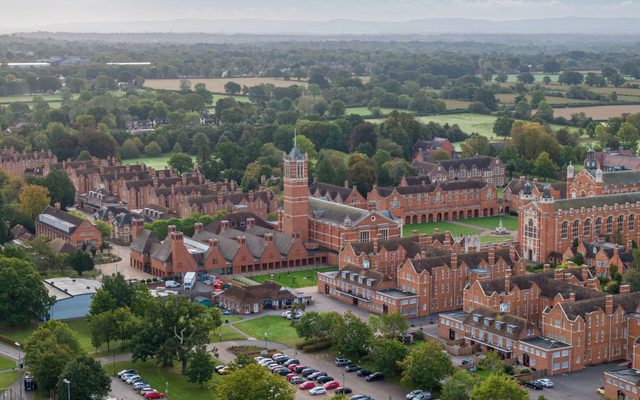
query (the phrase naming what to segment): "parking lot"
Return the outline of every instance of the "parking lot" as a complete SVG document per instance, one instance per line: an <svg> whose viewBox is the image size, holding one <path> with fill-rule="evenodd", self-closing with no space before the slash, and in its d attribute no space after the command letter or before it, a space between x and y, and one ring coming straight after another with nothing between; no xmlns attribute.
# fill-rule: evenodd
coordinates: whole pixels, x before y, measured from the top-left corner
<svg viewBox="0 0 640 400"><path fill-rule="evenodd" d="M554 384L554 388L546 388L540 391L529 389L530 399L537 399L539 395L543 395L550 400L601 400L605 397L596 392L597 388L604 385L603 378L604 371L620 367L616 364L604 364L590 367L582 371L558 376L550 377Z"/></svg>

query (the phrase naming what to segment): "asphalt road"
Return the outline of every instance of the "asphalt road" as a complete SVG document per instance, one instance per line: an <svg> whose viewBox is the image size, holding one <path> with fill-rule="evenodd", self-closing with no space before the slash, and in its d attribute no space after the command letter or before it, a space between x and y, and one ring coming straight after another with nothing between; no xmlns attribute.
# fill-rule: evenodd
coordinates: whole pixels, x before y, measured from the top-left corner
<svg viewBox="0 0 640 400"><path fill-rule="evenodd" d="M619 368L619 364L614 363L588 367L583 371L551 377L550 378L554 384L554 388L546 388L540 391L529 389L529 395L530 399L537 399L540 395L544 395L548 400L603 400L604 396L596 393L597 388L604 385L603 379L604 377L603 373L607 370Z"/></svg>

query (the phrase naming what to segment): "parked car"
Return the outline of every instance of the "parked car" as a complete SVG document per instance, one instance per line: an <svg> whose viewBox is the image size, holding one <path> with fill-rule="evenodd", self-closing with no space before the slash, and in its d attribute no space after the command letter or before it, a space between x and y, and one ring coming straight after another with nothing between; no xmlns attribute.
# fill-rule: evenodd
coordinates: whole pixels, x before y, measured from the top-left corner
<svg viewBox="0 0 640 400"><path fill-rule="evenodd" d="M355 395L350 398L350 400L373 400L372 397L371 397L367 395Z"/></svg>
<svg viewBox="0 0 640 400"><path fill-rule="evenodd" d="M322 376L326 376L329 375L325 372L321 371L317 371L317 372L311 374L306 377L309 379L315 380L318 378Z"/></svg>
<svg viewBox="0 0 640 400"><path fill-rule="evenodd" d="M149 384L149 383L143 379L138 381L133 384L133 389L136 390L137 390L142 387L150 385Z"/></svg>
<svg viewBox="0 0 640 400"><path fill-rule="evenodd" d="M289 359L283 364L286 368L287 367L293 364L294 365L296 365L300 363L301 362L297 359L293 358L294 359Z"/></svg>
<svg viewBox="0 0 640 400"><path fill-rule="evenodd" d="M429 392L426 392L414 397L413 400L432 400L432 394Z"/></svg>
<svg viewBox="0 0 640 400"><path fill-rule="evenodd" d="M285 354L281 353L275 353L270 357L275 360L275 358L281 356L285 356Z"/></svg>
<svg viewBox="0 0 640 400"><path fill-rule="evenodd" d="M415 396L421 395L426 392L422 390L413 390L412 392L408 393L405 397L406 400L413 400Z"/></svg>
<svg viewBox="0 0 640 400"><path fill-rule="evenodd" d="M299 385L300 384L306 381L305 378L298 376L294 376L296 377L291 378L290 383Z"/></svg>
<svg viewBox="0 0 640 400"><path fill-rule="evenodd" d="M471 364L472 362L472 360L468 358L464 358L461 363L463 365Z"/></svg>
<svg viewBox="0 0 640 400"><path fill-rule="evenodd" d="M316 386L314 382L312 381L307 381L299 385L299 388L302 390L308 390L313 388Z"/></svg>
<svg viewBox="0 0 640 400"><path fill-rule="evenodd" d="M178 288L181 286L180 283L177 282L172 280L167 280L169 281L165 281L165 288Z"/></svg>
<svg viewBox="0 0 640 400"><path fill-rule="evenodd" d="M300 373L304 370L308 368L307 367L303 365L298 365L296 366L295 366L294 370L296 373Z"/></svg>
<svg viewBox="0 0 640 400"><path fill-rule="evenodd" d="M541 378L543 379L539 379L536 381L546 388L552 388L554 385L552 381L550 379L546 378Z"/></svg>
<svg viewBox="0 0 640 400"><path fill-rule="evenodd" d="M130 378L134 376L137 376L137 373L133 372L135 373L126 373L121 375L120 378L124 381L125 381Z"/></svg>
<svg viewBox="0 0 640 400"><path fill-rule="evenodd" d="M224 368L225 368L225 365L219 365L215 367L214 370L217 373Z"/></svg>
<svg viewBox="0 0 640 400"><path fill-rule="evenodd" d="M226 366L225 367L219 370L218 373L218 374L222 375L226 375L230 373L232 371L230 367Z"/></svg>
<svg viewBox="0 0 640 400"><path fill-rule="evenodd" d="M143 397L147 394L152 392L156 392L158 391L152 388L147 388L149 389L144 389L140 391L140 393Z"/></svg>
<svg viewBox="0 0 640 400"><path fill-rule="evenodd" d="M327 393L327 391L324 387L320 386L319 387L315 387L308 392L312 395L322 395Z"/></svg>
<svg viewBox="0 0 640 400"><path fill-rule="evenodd" d="M335 361L335 365L339 367L347 366L352 364L352 363L349 359L343 358L336 358Z"/></svg>
<svg viewBox="0 0 640 400"><path fill-rule="evenodd" d="M122 377L123 375L128 374L134 375L137 374L136 370L132 369L126 369L117 373L118 378L119 377Z"/></svg>
<svg viewBox="0 0 640 400"><path fill-rule="evenodd" d="M319 384L324 384L328 382L330 382L334 380L334 378L330 376L328 376L324 375L326 376L321 376L315 379Z"/></svg>
<svg viewBox="0 0 640 400"><path fill-rule="evenodd" d="M297 366L299 365L296 364L291 364L287 366L287 369L291 371L295 371Z"/></svg>
<svg viewBox="0 0 640 400"><path fill-rule="evenodd" d="M292 311L290 310L286 310L281 313L282 318L283 317L286 318L291 315Z"/></svg>
<svg viewBox="0 0 640 400"><path fill-rule="evenodd" d="M273 358L273 359L276 363L280 364L284 364L289 358L285 355L280 355L282 356L274 357Z"/></svg>
<svg viewBox="0 0 640 400"><path fill-rule="evenodd" d="M156 391L148 393L143 397L146 399L162 399L164 398L164 394L161 392Z"/></svg>
<svg viewBox="0 0 640 400"><path fill-rule="evenodd" d="M352 393L352 389L347 387L338 387L334 392L334 393L339 394L348 394Z"/></svg>
<svg viewBox="0 0 640 400"><path fill-rule="evenodd" d="M524 384L524 386L531 388L535 390L541 390L543 389L543 385L536 381L525 381Z"/></svg>
<svg viewBox="0 0 640 400"><path fill-rule="evenodd" d="M129 377L125 382L130 385L131 385L136 382L143 379L142 377L138 375L134 375L134 376Z"/></svg>
<svg viewBox="0 0 640 400"><path fill-rule="evenodd" d="M328 390L335 389L339 387L340 387L340 383L338 381L332 380L333 381L329 381L324 384L323 387Z"/></svg>
<svg viewBox="0 0 640 400"><path fill-rule="evenodd" d="M345 371L350 373L351 372L356 372L360 370L362 368L354 364L347 366L345 369Z"/></svg>
<svg viewBox="0 0 640 400"><path fill-rule="evenodd" d="M273 373L280 374L278 375L285 376L291 372L286 368L282 367L281 368L274 370Z"/></svg>
<svg viewBox="0 0 640 400"><path fill-rule="evenodd" d="M367 369L361 369L356 372L357 376L362 377L366 377L373 373L371 371Z"/></svg>
<svg viewBox="0 0 640 400"><path fill-rule="evenodd" d="M291 381L292 378L297 376L297 374L292 372L291 372L287 374L286 377L288 381Z"/></svg>
<svg viewBox="0 0 640 400"><path fill-rule="evenodd" d="M134 390L138 392L141 392L146 389L150 390L151 389L151 385L147 383L143 384L145 385L139 385L141 386L134 387Z"/></svg>
<svg viewBox="0 0 640 400"><path fill-rule="evenodd" d="M307 377L312 374L319 371L312 368L307 368L301 372L301 374L303 377Z"/></svg>
<svg viewBox="0 0 640 400"><path fill-rule="evenodd" d="M260 356L256 356L258 357L254 357L254 360L259 363L260 362L266 359L267 358Z"/></svg>
<svg viewBox="0 0 640 400"><path fill-rule="evenodd" d="M383 374L379 372L374 372L376 373L371 374L366 377L367 382L370 382L384 380L384 376Z"/></svg>
<svg viewBox="0 0 640 400"><path fill-rule="evenodd" d="M230 310L226 310L221 314L226 315L231 315L234 313Z"/></svg>

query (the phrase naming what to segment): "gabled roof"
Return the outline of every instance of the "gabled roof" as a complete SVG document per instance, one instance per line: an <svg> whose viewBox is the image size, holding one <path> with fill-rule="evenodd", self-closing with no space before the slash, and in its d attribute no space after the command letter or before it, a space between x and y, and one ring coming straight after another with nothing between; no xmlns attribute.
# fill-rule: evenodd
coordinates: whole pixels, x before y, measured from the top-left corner
<svg viewBox="0 0 640 400"><path fill-rule="evenodd" d="M218 242L218 248L220 252L226 261L232 261L239 249L239 245L236 241L223 236L218 235L207 231L203 231L194 234L192 238L197 241L204 243L207 243L209 239L216 239ZM208 256L211 249L210 248L206 254Z"/></svg>
<svg viewBox="0 0 640 400"><path fill-rule="evenodd" d="M630 192L628 193L614 194L590 197L585 197L570 199L566 199L556 200L553 204L555 210L569 210L570 208L579 209L582 207L588 208L593 207L602 207L606 205L613 207L615 204L622 205L626 203L632 203L640 202L640 192Z"/></svg>
<svg viewBox="0 0 640 400"><path fill-rule="evenodd" d="M241 236L245 237L245 242L250 251L254 257L259 259L263 253L266 248L266 244L263 238L253 235L246 235L244 232L231 228L219 232L218 236L234 240Z"/></svg>
<svg viewBox="0 0 640 400"><path fill-rule="evenodd" d="M268 299L275 300L284 300L295 299L297 296L289 290L277 284L270 282L269 282L258 285L244 287L236 286L232 286L225 290L222 295L231 297L242 303L247 302L261 302Z"/></svg>
<svg viewBox="0 0 640 400"><path fill-rule="evenodd" d="M340 199L344 201L346 199L352 194L353 189L327 183L314 181L309 187L310 194L313 196L316 196L316 192L320 192L318 197L323 197L335 202L339 195Z"/></svg>
<svg viewBox="0 0 640 400"><path fill-rule="evenodd" d="M468 158L464 159L448 160L433 162L433 164L437 164L442 167L446 170L455 169L459 169L464 166L467 169L473 169L474 167L478 169L486 169L497 158L488 156L478 156L476 157Z"/></svg>
<svg viewBox="0 0 640 400"><path fill-rule="evenodd" d="M596 311L599 309L605 310L606 304L606 296L601 296L574 302L561 303L560 305L569 319L574 319L580 316L584 318L586 314ZM631 293L613 295L614 309L620 306L623 308L626 313L639 312L640 296L640 292L633 292Z"/></svg>
<svg viewBox="0 0 640 400"><path fill-rule="evenodd" d="M392 194L395 189L400 195L420 193L431 193L435 191L439 188L446 192L450 191L469 190L482 189L488 185L485 181L479 180L465 180L463 181L440 182L428 184L421 184L405 186L398 186L394 188L390 188L378 187L377 189L380 194L386 197Z"/></svg>
<svg viewBox="0 0 640 400"><path fill-rule="evenodd" d="M264 234L272 234L273 236L274 243L282 255L288 255L289 252L295 241L290 237L277 231L270 229L265 228L261 226L254 225L253 227L245 231L247 236L251 235L264 238Z"/></svg>
<svg viewBox="0 0 640 400"><path fill-rule="evenodd" d="M503 314L493 309L485 307L478 307L471 312L465 319L464 324L468 326L476 327L479 329L505 337L513 339L518 339L527 326L528 322L527 320L510 314ZM478 319L478 322L474 321L474 317ZM506 328L511 327L511 332Z"/></svg>
<svg viewBox="0 0 640 400"><path fill-rule="evenodd" d="M233 212L235 213L228 214L221 218L212 222L205 226L205 230L216 234L220 232L221 226L221 221L225 220L229 222L230 227L243 231L246 229L246 220L249 218L253 218L255 221L255 225L268 229L272 230L275 228L270 224L255 214L251 212Z"/></svg>
<svg viewBox="0 0 640 400"><path fill-rule="evenodd" d="M395 238L378 241L379 250L384 248L388 251L396 251L401 246L405 249L408 257L412 258L421 252L421 248L418 237L407 237L405 238ZM356 254L366 253L367 254L372 254L374 250L374 245L373 241L369 241L365 242L358 242L350 243Z"/></svg>
<svg viewBox="0 0 640 400"><path fill-rule="evenodd" d="M421 259L414 259L410 261L418 274L424 271L432 272L433 268L440 267L446 265L450 265L451 261L451 254L434 257L429 257ZM459 266L464 264L470 268L474 268L480 266L484 262L488 262L489 252L487 251L482 251L478 252L473 252L458 254L457 257L457 264ZM502 258L510 265L514 262L510 261L509 249L495 249L495 262Z"/></svg>
<svg viewBox="0 0 640 400"><path fill-rule="evenodd" d="M142 254L150 254L151 248L152 243L160 243L160 241L153 232L147 229L143 229L138 235L135 240L131 243L130 248L132 250L138 252Z"/></svg>
<svg viewBox="0 0 640 400"><path fill-rule="evenodd" d="M309 213L311 217L320 220L324 220L339 225L345 225L345 221L349 221L353 226L366 218L375 214L380 214L387 218L393 220L388 213L380 212L373 212L341 204L334 203L329 201L313 197L309 197Z"/></svg>
<svg viewBox="0 0 640 400"><path fill-rule="evenodd" d="M505 188L505 192L508 189L512 194L517 195L521 192L526 181L518 178L513 178L508 184ZM552 188L560 193L560 199L566 198L566 184L562 183L554 183L550 185ZM536 189L542 194L544 187L548 184L542 182L529 182L533 185L535 184Z"/></svg>
<svg viewBox="0 0 640 400"><path fill-rule="evenodd" d="M630 171L625 171L609 172L603 173L603 183L606 185L636 184L640 183L640 170L628 170Z"/></svg>
<svg viewBox="0 0 640 400"><path fill-rule="evenodd" d="M71 234L84 222L84 220L69 213L48 205L39 216L38 214L38 221L59 230Z"/></svg>

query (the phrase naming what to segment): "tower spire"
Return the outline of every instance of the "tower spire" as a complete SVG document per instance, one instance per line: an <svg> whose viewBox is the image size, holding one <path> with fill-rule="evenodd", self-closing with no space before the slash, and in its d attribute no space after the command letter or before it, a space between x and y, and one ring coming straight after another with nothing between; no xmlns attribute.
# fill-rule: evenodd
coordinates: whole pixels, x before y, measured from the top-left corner
<svg viewBox="0 0 640 400"><path fill-rule="evenodd" d="M294 128L294 139L293 137L294 146L292 147L297 148L297 128Z"/></svg>

